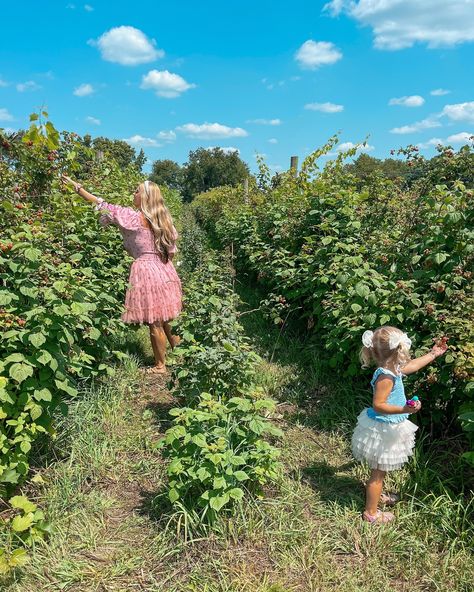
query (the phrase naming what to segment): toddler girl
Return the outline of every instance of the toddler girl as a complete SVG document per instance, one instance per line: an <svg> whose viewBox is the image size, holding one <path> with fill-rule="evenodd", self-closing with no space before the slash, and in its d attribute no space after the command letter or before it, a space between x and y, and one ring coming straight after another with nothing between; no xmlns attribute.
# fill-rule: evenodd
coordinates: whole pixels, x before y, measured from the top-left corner
<svg viewBox="0 0 474 592"><path fill-rule="evenodd" d="M397 501L396 496L382 494L383 483L386 472L401 468L413 453L417 426L407 419L410 414L418 412L421 408L421 403L417 400L412 407L408 405L404 390L403 377L418 371L446 352L447 346L444 341L433 347L429 353L416 359L410 360L411 339L405 333L394 327L384 326L373 331L365 331L362 337L363 347L361 353L361 359L365 367L374 361L378 366L371 381L373 392L373 406L363 410L358 417L358 422L352 437L352 451L355 458L368 464L371 469L371 474L366 486L366 502L363 520L370 522L390 522L395 516L390 512L381 512L378 508L379 501L391 506Z"/></svg>

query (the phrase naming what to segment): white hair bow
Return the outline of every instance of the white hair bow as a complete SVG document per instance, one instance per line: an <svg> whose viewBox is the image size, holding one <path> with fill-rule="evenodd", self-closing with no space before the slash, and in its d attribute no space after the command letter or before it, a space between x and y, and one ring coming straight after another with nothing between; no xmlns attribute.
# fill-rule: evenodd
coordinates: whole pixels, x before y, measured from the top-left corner
<svg viewBox="0 0 474 592"><path fill-rule="evenodd" d="M399 345L404 344L409 350L412 344L412 340L408 337L406 333L399 334L394 334L390 335L389 340L389 346L390 350L396 349Z"/></svg>
<svg viewBox="0 0 474 592"><path fill-rule="evenodd" d="M372 348L373 346L373 337L374 333L370 330L367 330L363 333L362 338L362 342L364 346L368 348Z"/></svg>

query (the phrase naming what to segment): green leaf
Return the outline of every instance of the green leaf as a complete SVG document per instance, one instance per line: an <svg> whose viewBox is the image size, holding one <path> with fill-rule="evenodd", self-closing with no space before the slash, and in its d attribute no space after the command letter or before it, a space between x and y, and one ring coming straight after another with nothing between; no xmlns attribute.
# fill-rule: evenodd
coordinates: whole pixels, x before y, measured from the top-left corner
<svg viewBox="0 0 474 592"><path fill-rule="evenodd" d="M35 404L31 406L30 413L31 418L35 421L37 419L41 416L43 412L43 408L39 405Z"/></svg>
<svg viewBox="0 0 474 592"><path fill-rule="evenodd" d="M368 286L367 285L362 283L358 283L355 287L357 294L363 298L365 298L370 294L370 290Z"/></svg>
<svg viewBox="0 0 474 592"><path fill-rule="evenodd" d="M168 496L171 503L172 503L176 502L179 498L180 497L179 493L175 488L171 488L169 491Z"/></svg>
<svg viewBox="0 0 474 592"><path fill-rule="evenodd" d="M244 491L240 488L233 488L229 490L228 493L230 497L236 500L239 500L243 498L244 496Z"/></svg>
<svg viewBox="0 0 474 592"><path fill-rule="evenodd" d="M220 476L216 476L213 481L213 488L217 490L218 489L222 489L226 487L227 483L224 477Z"/></svg>
<svg viewBox="0 0 474 592"><path fill-rule="evenodd" d="M52 361L52 357L50 353L46 350L41 350L41 352L36 356L36 360L42 364L45 365Z"/></svg>
<svg viewBox="0 0 474 592"><path fill-rule="evenodd" d="M387 324L390 320L390 316L386 315L381 315L380 318L380 324L383 325Z"/></svg>
<svg viewBox="0 0 474 592"><path fill-rule="evenodd" d="M12 553L9 561L10 567L22 567L29 562L30 558L26 549L15 549Z"/></svg>
<svg viewBox="0 0 474 592"><path fill-rule="evenodd" d="M31 247L26 249L25 248L24 255L29 261L34 262L38 260L41 255L41 251L37 250L39 249L32 248Z"/></svg>
<svg viewBox="0 0 474 592"><path fill-rule="evenodd" d="M52 395L50 391L46 388L44 388L40 390L35 390L33 394L34 399L38 401L43 401L50 402L52 399Z"/></svg>
<svg viewBox="0 0 474 592"><path fill-rule="evenodd" d="M34 503L30 502L26 496L15 496L9 499L10 505L14 508L23 510L25 513L34 512L36 511L37 507Z"/></svg>
<svg viewBox="0 0 474 592"><path fill-rule="evenodd" d="M13 551L9 561L9 565L14 568L17 567L23 567L29 562L30 558L26 549L24 548L18 548Z"/></svg>
<svg viewBox="0 0 474 592"><path fill-rule="evenodd" d="M38 333L29 334L28 339L30 342L34 347L38 348L46 342L46 338L42 333L38 332Z"/></svg>
<svg viewBox="0 0 474 592"><path fill-rule="evenodd" d="M31 449L31 445L29 441L27 440L23 440L20 444L20 449L21 449L23 453L27 454Z"/></svg>
<svg viewBox="0 0 474 592"><path fill-rule="evenodd" d="M229 500L229 496L226 492L226 494L213 497L210 498L209 506L218 512Z"/></svg>
<svg viewBox="0 0 474 592"><path fill-rule="evenodd" d="M357 314L359 312L362 310L362 306L356 303L353 303L351 306L352 311Z"/></svg>
<svg viewBox="0 0 474 592"><path fill-rule="evenodd" d="M438 265L444 262L447 258L448 257L447 254L443 253L436 253L433 257L434 260L437 265L438 263Z"/></svg>
<svg viewBox="0 0 474 592"><path fill-rule="evenodd" d="M21 363L15 363L10 367L9 371L9 375L15 380L19 383L23 382L27 378L33 375L33 368L27 364Z"/></svg>
<svg viewBox="0 0 474 592"><path fill-rule="evenodd" d="M33 514L29 513L23 516L15 516L12 522L12 529L16 532L23 532L29 529L34 522Z"/></svg>
<svg viewBox="0 0 474 592"><path fill-rule="evenodd" d="M248 474L244 471L240 470L234 472L234 476L237 480L241 482L249 479L249 478Z"/></svg>

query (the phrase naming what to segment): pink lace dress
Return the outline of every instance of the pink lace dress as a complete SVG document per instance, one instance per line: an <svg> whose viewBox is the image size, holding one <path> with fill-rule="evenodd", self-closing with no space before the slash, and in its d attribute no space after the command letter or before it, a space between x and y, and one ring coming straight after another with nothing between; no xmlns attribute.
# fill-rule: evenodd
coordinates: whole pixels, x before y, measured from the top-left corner
<svg viewBox="0 0 474 592"><path fill-rule="evenodd" d="M182 307L182 298L181 283L171 259L165 264L155 250L153 231L143 226L141 213L131 208L114 205L100 199L96 208L102 212L100 223L104 226L113 224L118 227L122 235L126 251L135 259L131 267L128 287L125 300L125 311L121 318L128 323L138 323L151 324L158 321L168 321L178 317ZM176 245L170 252L176 252ZM175 241L178 236L175 230Z"/></svg>

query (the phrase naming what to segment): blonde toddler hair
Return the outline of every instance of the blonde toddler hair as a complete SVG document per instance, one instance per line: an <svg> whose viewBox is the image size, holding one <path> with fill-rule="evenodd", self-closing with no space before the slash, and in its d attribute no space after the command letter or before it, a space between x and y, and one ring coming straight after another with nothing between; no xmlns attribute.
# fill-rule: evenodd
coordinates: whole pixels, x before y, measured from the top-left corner
<svg viewBox="0 0 474 592"><path fill-rule="evenodd" d="M363 338L364 346L361 350L360 357L363 367L367 367L374 362L380 367L385 367L390 364L395 368L404 366L410 359L410 348L411 342L405 333L396 327L388 326L383 326L376 329L373 333L370 330L365 332Z"/></svg>

